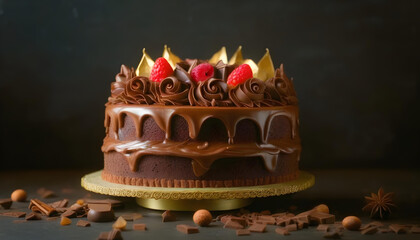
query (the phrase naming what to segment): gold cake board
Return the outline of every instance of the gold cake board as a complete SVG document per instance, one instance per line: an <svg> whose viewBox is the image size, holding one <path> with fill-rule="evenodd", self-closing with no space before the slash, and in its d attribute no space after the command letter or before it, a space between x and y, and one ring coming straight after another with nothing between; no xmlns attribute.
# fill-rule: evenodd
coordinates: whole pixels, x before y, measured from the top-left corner
<svg viewBox="0 0 420 240"><path fill-rule="evenodd" d="M315 181L315 177L311 174L304 171L300 171L299 178L295 180L276 184L256 186L221 188L173 188L151 187L137 186L120 184L108 182L101 178L101 174L102 170L85 175L81 180L81 186L90 191L102 194L125 197L136 197L137 203L141 206L152 209L163 210L192 211L203 208L216 211L223 210L229 210L244 207L252 203L253 199L259 197L266 197L283 195L302 191L314 185Z"/></svg>

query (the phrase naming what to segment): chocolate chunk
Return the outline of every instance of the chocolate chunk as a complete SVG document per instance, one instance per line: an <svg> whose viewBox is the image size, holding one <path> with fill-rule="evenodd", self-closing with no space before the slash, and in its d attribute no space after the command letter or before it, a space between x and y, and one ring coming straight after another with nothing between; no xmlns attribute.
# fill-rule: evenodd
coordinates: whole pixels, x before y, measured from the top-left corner
<svg viewBox="0 0 420 240"><path fill-rule="evenodd" d="M114 221L115 217L115 216L110 204L90 204L88 205L90 209L87 215L87 219L92 222L107 222Z"/></svg>
<svg viewBox="0 0 420 240"><path fill-rule="evenodd" d="M324 238L335 239L340 239L341 237L340 233L337 231L331 231L333 232L328 232L323 235Z"/></svg>
<svg viewBox="0 0 420 240"><path fill-rule="evenodd" d="M410 232L412 233L419 234L420 232L420 227L419 226L415 226L411 228Z"/></svg>
<svg viewBox="0 0 420 240"><path fill-rule="evenodd" d="M168 210L166 210L162 215L162 222L165 222L176 221L176 216L172 211Z"/></svg>
<svg viewBox="0 0 420 240"><path fill-rule="evenodd" d="M240 229L242 229L245 227L243 225L236 221L232 221L230 218L229 221L228 219L224 226L224 228Z"/></svg>
<svg viewBox="0 0 420 240"><path fill-rule="evenodd" d="M248 226L248 223L246 219L241 217L231 216L225 216L227 217L222 218L221 222L226 224L226 222L230 220L231 221L236 222L240 224L244 227Z"/></svg>
<svg viewBox="0 0 420 240"><path fill-rule="evenodd" d="M176 227L178 231L186 234L199 233L199 231L197 227L187 225L183 224L179 224L181 225L177 225Z"/></svg>
<svg viewBox="0 0 420 240"><path fill-rule="evenodd" d="M375 234L377 232L378 228L374 226L370 227L361 231L361 234L364 235L368 235Z"/></svg>
<svg viewBox="0 0 420 240"><path fill-rule="evenodd" d="M267 215L261 215L263 216L258 216L257 219L257 221L260 221L265 224L274 225L276 224L276 221L274 217Z"/></svg>
<svg viewBox="0 0 420 240"><path fill-rule="evenodd" d="M277 227L275 230L276 233L282 235L287 236L285 235L290 235L290 232L285 228L283 228Z"/></svg>
<svg viewBox="0 0 420 240"><path fill-rule="evenodd" d="M142 224L138 223L140 224L133 224L133 229L135 230L144 231L148 228L146 228L146 224Z"/></svg>
<svg viewBox="0 0 420 240"><path fill-rule="evenodd" d="M254 232L258 232L260 233L265 232L266 228L266 224L255 224L251 225L248 229L249 231Z"/></svg>
<svg viewBox="0 0 420 240"><path fill-rule="evenodd" d="M41 220L42 218L42 217L39 213L31 212L33 213L29 213L25 218L25 220Z"/></svg>
<svg viewBox="0 0 420 240"><path fill-rule="evenodd" d="M409 230L405 227L399 224L392 224L388 227L397 234L407 233L407 230Z"/></svg>
<svg viewBox="0 0 420 240"><path fill-rule="evenodd" d="M297 224L293 223L291 224L285 226L285 228L290 232L299 230L298 229Z"/></svg>
<svg viewBox="0 0 420 240"><path fill-rule="evenodd" d="M289 224L290 222L290 218L282 217L278 218L276 218L276 225L281 226L285 226Z"/></svg>
<svg viewBox="0 0 420 240"><path fill-rule="evenodd" d="M97 240L121 240L123 239L120 230L115 230L115 229L110 232L104 232L100 233L99 238L98 236Z"/></svg>
<svg viewBox="0 0 420 240"><path fill-rule="evenodd" d="M325 224L320 224L319 226L318 224L317 230L320 231L328 232L329 230L329 226Z"/></svg>
<svg viewBox="0 0 420 240"><path fill-rule="evenodd" d="M0 213L1 216L5 216L14 217L18 218L25 217L26 213L24 212L3 212L5 213Z"/></svg>
<svg viewBox="0 0 420 240"><path fill-rule="evenodd" d="M73 218L77 217L77 213L74 211L70 209L69 209L60 215L63 217Z"/></svg>
<svg viewBox="0 0 420 240"><path fill-rule="evenodd" d="M299 230L305 228L309 227L308 226L308 223L305 222L300 220L297 220L296 223Z"/></svg>
<svg viewBox="0 0 420 240"><path fill-rule="evenodd" d="M68 203L68 199L62 199L64 200L60 200L49 204L51 207L56 208L63 208L67 207Z"/></svg>
<svg viewBox="0 0 420 240"><path fill-rule="evenodd" d="M6 199L0 199L0 206L4 209L10 209L11 206L13 202L10 198Z"/></svg>
<svg viewBox="0 0 420 240"><path fill-rule="evenodd" d="M239 236L243 236L250 235L250 231L247 229L237 229L236 231L236 235Z"/></svg>
<svg viewBox="0 0 420 240"><path fill-rule="evenodd" d="M79 220L76 225L82 227L90 227L91 226L90 222L83 220Z"/></svg>
<svg viewBox="0 0 420 240"><path fill-rule="evenodd" d="M333 224L335 221L335 217L334 215L321 212L314 211L309 215L309 219L312 221L314 221L319 224Z"/></svg>

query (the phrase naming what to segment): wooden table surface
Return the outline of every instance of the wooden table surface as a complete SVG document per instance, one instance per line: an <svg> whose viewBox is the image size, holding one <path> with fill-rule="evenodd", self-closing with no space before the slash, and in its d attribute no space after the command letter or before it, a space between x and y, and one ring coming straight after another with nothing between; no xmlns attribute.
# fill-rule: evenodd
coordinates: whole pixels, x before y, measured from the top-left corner
<svg viewBox="0 0 420 240"><path fill-rule="evenodd" d="M361 217L363 224L371 221L366 213L360 211L364 204L364 196L376 191L382 186L386 192L390 191L395 192L395 201L398 206L389 219L382 222L386 224L396 223L420 225L420 170L400 170L352 169L350 170L309 170L316 178L315 186L305 191L285 196L257 199L247 209L254 211L269 210L273 212L285 211L292 207L297 212L305 211L320 203L326 203L330 208L331 213L335 214L338 221L349 215L355 215ZM117 198L124 202L125 207L115 212L117 216L127 213L141 213L144 217L137 221L141 223L146 223L148 230L144 232L132 230L132 223L128 223L127 230L122 233L124 239L212 239L216 238L225 239L237 238L252 239L263 239L284 238L274 232L275 226L268 226L266 233L253 233L249 236L237 237L234 230L224 228L220 222L213 223L211 227L200 228L200 233L186 236L176 230L176 224L187 224L194 225L192 218L193 212L177 212L178 221L161 223L161 211L145 209L137 205L133 198ZM80 187L80 180L82 176L96 170L50 170L46 171L6 171L0 172L0 198L9 198L12 191L18 188L26 189L29 198L39 198L35 192L42 187L55 191L57 197L45 200L45 202L51 202L66 198L70 200L70 204L81 198L108 198L108 196L91 193ZM0 239L96 239L101 232L112 230L112 223L92 223L91 227L84 228L76 226L77 219L69 226L60 226L59 220L51 221L43 220L18 223L13 222L16 218L0 216ZM411 234L397 235L393 233L366 235L362 235L358 232L344 231L343 239L420 239L420 234ZM323 233L317 231L315 226L292 233L287 239L323 239ZM0 210L0 212L13 211L21 211L30 212L27 201L23 203L13 203L11 210ZM223 212L213 212L214 216Z"/></svg>

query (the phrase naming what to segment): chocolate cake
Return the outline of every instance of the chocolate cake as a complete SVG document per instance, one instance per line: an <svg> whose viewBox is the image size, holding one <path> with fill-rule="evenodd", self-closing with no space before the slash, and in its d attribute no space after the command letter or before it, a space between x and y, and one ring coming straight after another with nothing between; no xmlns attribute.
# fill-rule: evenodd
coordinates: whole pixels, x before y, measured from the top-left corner
<svg viewBox="0 0 420 240"><path fill-rule="evenodd" d="M228 62L224 47L209 60L189 59L182 60L175 55L165 46L163 57L153 61L143 49L143 56L136 70L122 65L120 73L116 77L116 81L111 84L111 94L106 105L105 116L106 135L102 148L104 159L103 179L110 182L132 185L155 187L180 187L185 188L250 186L272 184L296 179L299 174L298 166L301 149L298 127L298 108L296 95L292 80L286 76L282 64L278 69L274 69L268 50L258 64L249 59L242 59L241 46Z"/></svg>

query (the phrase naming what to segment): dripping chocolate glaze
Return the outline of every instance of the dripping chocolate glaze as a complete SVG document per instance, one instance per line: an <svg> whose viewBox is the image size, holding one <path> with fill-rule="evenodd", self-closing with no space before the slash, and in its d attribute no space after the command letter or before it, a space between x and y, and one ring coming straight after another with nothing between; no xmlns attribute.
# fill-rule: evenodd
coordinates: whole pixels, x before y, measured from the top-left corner
<svg viewBox="0 0 420 240"><path fill-rule="evenodd" d="M263 159L266 167L269 171L273 171L276 167L279 153L289 153L298 152L298 156L301 150L298 132L298 106L284 106L257 108L235 107L208 107L186 106L165 106L129 105L119 104L117 105L107 105L106 110L105 125L107 132L107 136L102 147L102 152L117 151L124 155L132 171L136 171L140 158L145 155L171 155L191 158L194 173L197 177L205 174L215 160L227 157L245 157L258 156ZM124 120L126 116L132 118L136 126L136 136L141 138L143 122L147 117L152 117L156 123L165 133L165 141L118 141L118 130L124 126ZM202 125L209 118L219 119L225 125L228 135L228 142L224 143L206 142L200 142L196 141ZM233 143L237 124L244 119L252 120L259 129L261 138L254 143ZM285 116L290 122L292 131L290 139L273 140L267 143L268 135L272 120L277 116ZM191 140L182 142L175 142L171 140L171 120L174 115L179 115L185 119L188 125Z"/></svg>

